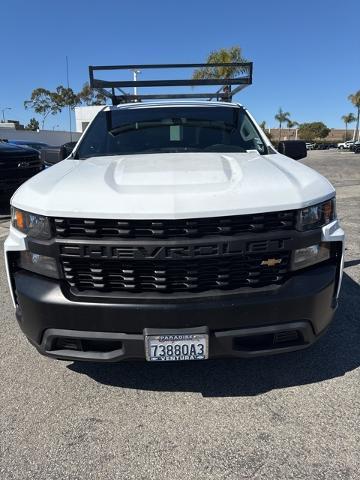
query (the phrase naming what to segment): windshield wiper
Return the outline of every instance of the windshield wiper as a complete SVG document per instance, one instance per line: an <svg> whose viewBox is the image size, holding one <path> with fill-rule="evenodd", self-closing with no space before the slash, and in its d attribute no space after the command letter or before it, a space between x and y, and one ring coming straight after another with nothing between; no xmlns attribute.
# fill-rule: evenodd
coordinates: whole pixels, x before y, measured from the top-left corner
<svg viewBox="0 0 360 480"><path fill-rule="evenodd" d="M224 152L245 153L246 149L242 147L237 145L221 144L214 144L208 146L203 149L204 152L220 152L218 153Z"/></svg>

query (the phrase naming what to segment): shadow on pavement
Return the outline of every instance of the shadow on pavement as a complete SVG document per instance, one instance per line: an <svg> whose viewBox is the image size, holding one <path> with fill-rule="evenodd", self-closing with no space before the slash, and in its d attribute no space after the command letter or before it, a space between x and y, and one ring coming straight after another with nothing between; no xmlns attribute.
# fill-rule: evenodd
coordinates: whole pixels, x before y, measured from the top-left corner
<svg viewBox="0 0 360 480"><path fill-rule="evenodd" d="M227 360L216 360L195 363L191 362L152 365L145 362L131 362L115 364L100 364L76 362L68 366L70 370L90 377L100 383L116 387L153 391L180 392L199 392L205 397L253 396L276 389L314 383L342 376L360 366L360 286L344 273L340 304L334 321L326 334L315 344L307 350L275 356L251 359Z"/></svg>
<svg viewBox="0 0 360 480"><path fill-rule="evenodd" d="M344 267L347 268L352 266L356 266L360 264L360 259L358 259L356 260L348 261L344 263Z"/></svg>

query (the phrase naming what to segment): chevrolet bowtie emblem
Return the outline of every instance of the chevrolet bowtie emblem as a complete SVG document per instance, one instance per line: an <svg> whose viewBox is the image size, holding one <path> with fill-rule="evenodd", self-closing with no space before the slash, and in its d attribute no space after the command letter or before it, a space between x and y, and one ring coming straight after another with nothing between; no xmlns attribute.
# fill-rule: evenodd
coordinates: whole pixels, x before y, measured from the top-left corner
<svg viewBox="0 0 360 480"><path fill-rule="evenodd" d="M261 263L261 265L266 265L264 266L272 267L276 265L281 263L282 260L281 259L269 258L271 259L263 260Z"/></svg>
<svg viewBox="0 0 360 480"><path fill-rule="evenodd" d="M30 162L26 161L22 161L18 163L18 168L26 168L30 166Z"/></svg>

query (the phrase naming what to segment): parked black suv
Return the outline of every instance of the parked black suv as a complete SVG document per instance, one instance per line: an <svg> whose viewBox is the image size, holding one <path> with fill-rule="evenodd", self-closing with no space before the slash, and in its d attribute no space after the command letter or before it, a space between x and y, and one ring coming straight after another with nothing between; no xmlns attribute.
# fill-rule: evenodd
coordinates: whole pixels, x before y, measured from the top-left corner
<svg viewBox="0 0 360 480"><path fill-rule="evenodd" d="M0 142L0 197L10 196L23 183L31 177L40 172L43 168L38 151L34 149L26 147L22 147L5 142Z"/></svg>
<svg viewBox="0 0 360 480"><path fill-rule="evenodd" d="M351 151L357 154L360 154L360 141L357 141L351 145L350 150Z"/></svg>
<svg viewBox="0 0 360 480"><path fill-rule="evenodd" d="M28 140L30 141L22 140L9 140L9 143L20 146L25 147L29 147L34 149L40 152L42 149L51 147L49 144L41 142Z"/></svg>

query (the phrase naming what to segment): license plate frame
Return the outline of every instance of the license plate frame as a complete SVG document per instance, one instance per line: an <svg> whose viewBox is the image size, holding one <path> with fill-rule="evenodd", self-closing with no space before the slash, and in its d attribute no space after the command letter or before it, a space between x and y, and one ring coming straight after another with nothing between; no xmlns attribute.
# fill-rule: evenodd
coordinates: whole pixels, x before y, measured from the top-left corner
<svg viewBox="0 0 360 480"><path fill-rule="evenodd" d="M145 337L145 348L146 360L152 362L177 361L196 361L208 359L209 351L209 336L208 332L193 332L189 331L189 333L185 332L178 333L172 332L166 333L166 332L146 334Z"/></svg>

